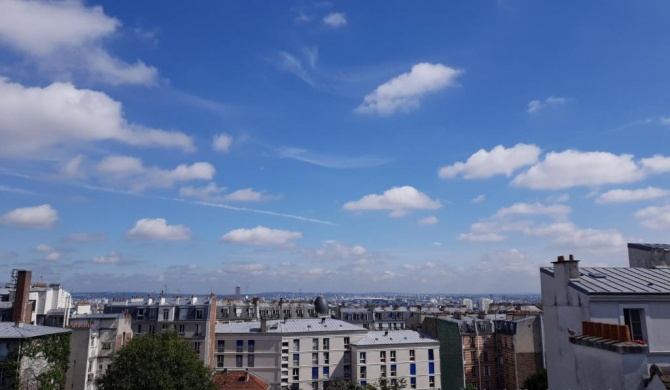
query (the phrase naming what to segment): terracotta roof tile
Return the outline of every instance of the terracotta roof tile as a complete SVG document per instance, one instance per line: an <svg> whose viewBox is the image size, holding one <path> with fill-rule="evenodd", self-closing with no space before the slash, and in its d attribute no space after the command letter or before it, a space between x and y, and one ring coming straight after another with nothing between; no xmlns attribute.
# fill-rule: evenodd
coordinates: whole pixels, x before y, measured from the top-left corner
<svg viewBox="0 0 670 390"><path fill-rule="evenodd" d="M218 372L213 376L213 380L218 390L267 390L271 387L269 383L256 375L248 371L236 370L237 371ZM248 380L245 379L248 373Z"/></svg>

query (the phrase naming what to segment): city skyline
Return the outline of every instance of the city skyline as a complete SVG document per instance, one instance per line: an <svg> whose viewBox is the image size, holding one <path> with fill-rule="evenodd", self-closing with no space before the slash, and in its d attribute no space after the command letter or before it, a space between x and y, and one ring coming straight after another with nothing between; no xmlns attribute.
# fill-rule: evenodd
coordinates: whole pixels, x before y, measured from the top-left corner
<svg viewBox="0 0 670 390"><path fill-rule="evenodd" d="M669 4L659 1L637 4L563 2L557 5L505 0L483 4L447 2L404 4L342 2L240 3L225 2L133 4L105 1L5 1L0 3L0 273L8 278L12 268L33 269L34 281L60 282L70 291L160 291L165 284L191 292L230 291L237 283L254 291L311 291L500 294L539 292L539 267L571 252L586 266L627 266L626 242L665 242L670 223L670 154L663 148L670 135L670 54L667 50Z"/></svg>

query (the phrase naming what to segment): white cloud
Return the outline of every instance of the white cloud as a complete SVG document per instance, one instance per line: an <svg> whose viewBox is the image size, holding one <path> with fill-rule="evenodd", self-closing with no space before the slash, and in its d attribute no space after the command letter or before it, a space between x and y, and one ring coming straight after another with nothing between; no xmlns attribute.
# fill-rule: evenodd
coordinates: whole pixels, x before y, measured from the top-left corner
<svg viewBox="0 0 670 390"><path fill-rule="evenodd" d="M94 242L105 241L107 237L103 234L93 233L73 233L68 236L66 240L69 242L77 242L81 243L90 242Z"/></svg>
<svg viewBox="0 0 670 390"><path fill-rule="evenodd" d="M47 244L38 244L35 249L35 251L43 253L51 252L55 249L51 246Z"/></svg>
<svg viewBox="0 0 670 390"><path fill-rule="evenodd" d="M387 161L381 158L370 156L349 157L343 156L324 155L310 152L304 149L294 148L279 148L275 150L280 158L287 158L327 168L342 169L351 169L377 166L385 164Z"/></svg>
<svg viewBox="0 0 670 390"><path fill-rule="evenodd" d="M516 176L511 183L515 186L549 190L562 189L578 186L591 186L626 183L641 180L646 175L633 159L633 155L617 155L606 152L583 152L575 150L567 150L562 152L553 152L547 153L543 161L533 166L527 171Z"/></svg>
<svg viewBox="0 0 670 390"><path fill-rule="evenodd" d="M31 228L48 228L52 227L58 219L58 213L48 204L38 206L21 208L20 207L5 214L0 218L0 222L9 225Z"/></svg>
<svg viewBox="0 0 670 390"><path fill-rule="evenodd" d="M496 242L503 241L507 238L505 236L495 233L463 233L458 236L458 240L472 242Z"/></svg>
<svg viewBox="0 0 670 390"><path fill-rule="evenodd" d="M91 263L99 265L127 265L137 263L137 261L130 259L125 258L121 253L117 252L111 252L106 255L96 256L91 259Z"/></svg>
<svg viewBox="0 0 670 390"><path fill-rule="evenodd" d="M616 189L608 191L602 194L596 199L596 203L614 203L647 200L670 196L670 190L667 190L649 186L645 188L632 190L622 189Z"/></svg>
<svg viewBox="0 0 670 390"><path fill-rule="evenodd" d="M330 27L335 28L344 27L347 23L346 15L344 13L336 12L335 13L331 13L326 16L322 19L323 23Z"/></svg>
<svg viewBox="0 0 670 390"><path fill-rule="evenodd" d="M551 215L555 217L563 216L571 212L571 208L568 206L556 204L552 205L544 205L540 203L517 203L513 205L505 208L500 209L494 214L493 218L502 218L513 215Z"/></svg>
<svg viewBox="0 0 670 390"><path fill-rule="evenodd" d="M168 241L181 241L190 239L190 229L182 225L168 225L166 219L160 218L151 219L149 218L145 218L137 221L134 227L127 233L127 237L131 239L165 240Z"/></svg>
<svg viewBox="0 0 670 390"><path fill-rule="evenodd" d="M458 162L451 165L442 167L439 171L440 178L451 178L461 175L466 179L487 178L497 175L503 174L509 176L516 170L522 167L536 163L541 152L541 149L534 145L520 143L510 148L499 145L488 151L481 149L469 157L467 161L463 162Z"/></svg>
<svg viewBox="0 0 670 390"><path fill-rule="evenodd" d="M477 204L482 202L485 201L486 197L484 194L481 194L475 197L476 198L471 199L470 203Z"/></svg>
<svg viewBox="0 0 670 390"><path fill-rule="evenodd" d="M97 164L97 173L101 174L103 179L108 180L126 183L130 185L133 190L140 191L147 188L170 188L177 182L181 182L195 180L211 180L215 173L215 168L210 164L206 162L197 162L190 165L182 164L171 170L165 170L155 167L151 167L145 166L141 160L137 158L125 156L107 156Z"/></svg>
<svg viewBox="0 0 670 390"><path fill-rule="evenodd" d="M224 152L228 152L233 142L233 137L225 133L221 133L213 137L213 142L212 146L215 151Z"/></svg>
<svg viewBox="0 0 670 390"><path fill-rule="evenodd" d="M294 246L294 240L302 239L302 233L298 232L268 228L261 226L257 226L257 227L250 229L241 228L232 230L221 237L221 241L235 244L260 246L264 245L281 246Z"/></svg>
<svg viewBox="0 0 670 390"><path fill-rule="evenodd" d="M57 261L61 259L61 253L57 252L52 252L45 256L44 260L53 262Z"/></svg>
<svg viewBox="0 0 670 390"><path fill-rule="evenodd" d="M86 7L81 1L40 1L4 0L0 3L0 43L10 47L24 54L36 62L41 69L60 75L72 70L85 72L99 80L113 85L128 84L155 85L157 81L158 71L138 60L135 64L130 64L111 56L102 46L104 39L109 37L122 25L119 21L104 14L102 6Z"/></svg>
<svg viewBox="0 0 670 390"><path fill-rule="evenodd" d="M670 229L670 205L664 205L666 206L652 207L648 207L640 210L635 213L635 217L640 221L642 225L648 228L653 229Z"/></svg>
<svg viewBox="0 0 670 390"><path fill-rule="evenodd" d="M261 192L256 191L251 188L247 188L243 189L237 190L225 196L225 200L232 201L248 202L259 201L265 200L267 197Z"/></svg>
<svg viewBox="0 0 670 390"><path fill-rule="evenodd" d="M267 195L262 192L257 191L251 188L240 189L226 195L226 187L219 187L214 183L209 183L208 185L201 187L188 186L180 188L180 196L196 198L204 201L243 202L255 202L264 201L273 198L273 196Z"/></svg>
<svg viewBox="0 0 670 390"><path fill-rule="evenodd" d="M439 219L437 217L433 216L428 216L428 217L421 219L417 222L421 225L427 226L430 225L435 225L439 223Z"/></svg>
<svg viewBox="0 0 670 390"><path fill-rule="evenodd" d="M0 77L0 135L5 141L0 144L0 155L22 158L43 158L43 153L55 149L72 149L89 142L112 140L134 146L143 146L177 148L187 151L194 151L193 139L181 132L172 132L149 128L129 123L124 119L121 104L103 93L84 89L78 89L68 83L55 83L43 88L37 87L25 87Z"/></svg>
<svg viewBox="0 0 670 390"><path fill-rule="evenodd" d="M650 158L645 158L640 160L640 164L648 171L652 173L661 173L670 172L670 157L660 155L656 155Z"/></svg>
<svg viewBox="0 0 670 390"><path fill-rule="evenodd" d="M82 168L82 164L86 157L82 155L77 155L62 166L61 173L65 178L74 179L83 176Z"/></svg>
<svg viewBox="0 0 670 390"><path fill-rule="evenodd" d="M382 195L374 194L367 195L357 201L351 201L344 204L343 209L349 211L382 210L391 210L391 216L397 217L405 215L409 210L418 209L437 209L442 207L440 202L432 199L425 194L410 186L405 186L401 187L394 187L385 191Z"/></svg>
<svg viewBox="0 0 670 390"><path fill-rule="evenodd" d="M419 107L424 96L454 85L457 77L464 72L441 64L420 63L413 66L410 72L402 74L379 86L371 93L365 96L363 103L357 107L355 111L362 114L377 114L383 116L391 115L397 112L408 112Z"/></svg>
<svg viewBox="0 0 670 390"><path fill-rule="evenodd" d="M562 105L567 103L568 99L561 97L547 97L544 101L540 100L533 100L528 103L527 110L528 113L533 113L550 106Z"/></svg>
<svg viewBox="0 0 670 390"><path fill-rule="evenodd" d="M292 55L286 52L281 51L278 58L277 65L282 71L293 74L302 80L310 86L315 87L317 84L311 74L303 67L302 63L299 59Z"/></svg>

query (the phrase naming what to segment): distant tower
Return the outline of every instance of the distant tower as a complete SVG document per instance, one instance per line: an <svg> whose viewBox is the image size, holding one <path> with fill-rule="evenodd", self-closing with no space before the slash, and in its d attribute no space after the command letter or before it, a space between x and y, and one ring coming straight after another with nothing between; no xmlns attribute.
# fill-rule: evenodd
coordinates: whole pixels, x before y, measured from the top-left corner
<svg viewBox="0 0 670 390"><path fill-rule="evenodd" d="M240 300L241 298L241 286L239 285L237 285L235 289L235 295L237 300Z"/></svg>

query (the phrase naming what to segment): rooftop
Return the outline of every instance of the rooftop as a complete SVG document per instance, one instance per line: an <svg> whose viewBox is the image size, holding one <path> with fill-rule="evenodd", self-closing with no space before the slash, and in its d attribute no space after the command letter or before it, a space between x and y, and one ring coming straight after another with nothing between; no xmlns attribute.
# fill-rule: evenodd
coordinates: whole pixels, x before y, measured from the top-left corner
<svg viewBox="0 0 670 390"><path fill-rule="evenodd" d="M218 372L213 375L213 380L217 389L234 390L267 390L271 387L269 383L261 378L250 372L239 370L231 371Z"/></svg>
<svg viewBox="0 0 670 390"><path fill-rule="evenodd" d="M635 294L643 294L647 295L660 294L670 294L670 269L666 268L615 267L580 267L580 274L579 279L571 280L569 285L580 291L590 295ZM541 272L553 276L553 268L549 267L542 267Z"/></svg>
<svg viewBox="0 0 670 390"><path fill-rule="evenodd" d="M267 320L267 333L277 333L282 334L314 332L323 332L354 331L365 332L365 329L347 322L334 319L326 319L323 323L321 319L288 319L286 320ZM253 321L251 322L220 324L216 324L216 333L260 333L260 321Z"/></svg>
<svg viewBox="0 0 670 390"><path fill-rule="evenodd" d="M112 318L114 319L123 318L125 314L121 313L91 313L89 314L80 314L74 315L70 318L71 322L72 320L91 319L108 319Z"/></svg>
<svg viewBox="0 0 670 390"><path fill-rule="evenodd" d="M670 244L662 244L640 243L628 243L628 248L639 249L645 250L660 249L668 251L670 251Z"/></svg>
<svg viewBox="0 0 670 390"><path fill-rule="evenodd" d="M350 342L353 345L359 346L378 345L412 344L434 344L439 343L438 340L433 339L428 336L418 332L409 330L397 330L393 331L369 331L366 336L358 340Z"/></svg>
<svg viewBox="0 0 670 390"><path fill-rule="evenodd" d="M25 324L18 326L13 322L0 322L0 339L26 339L50 335L67 333L71 332L69 329Z"/></svg>

